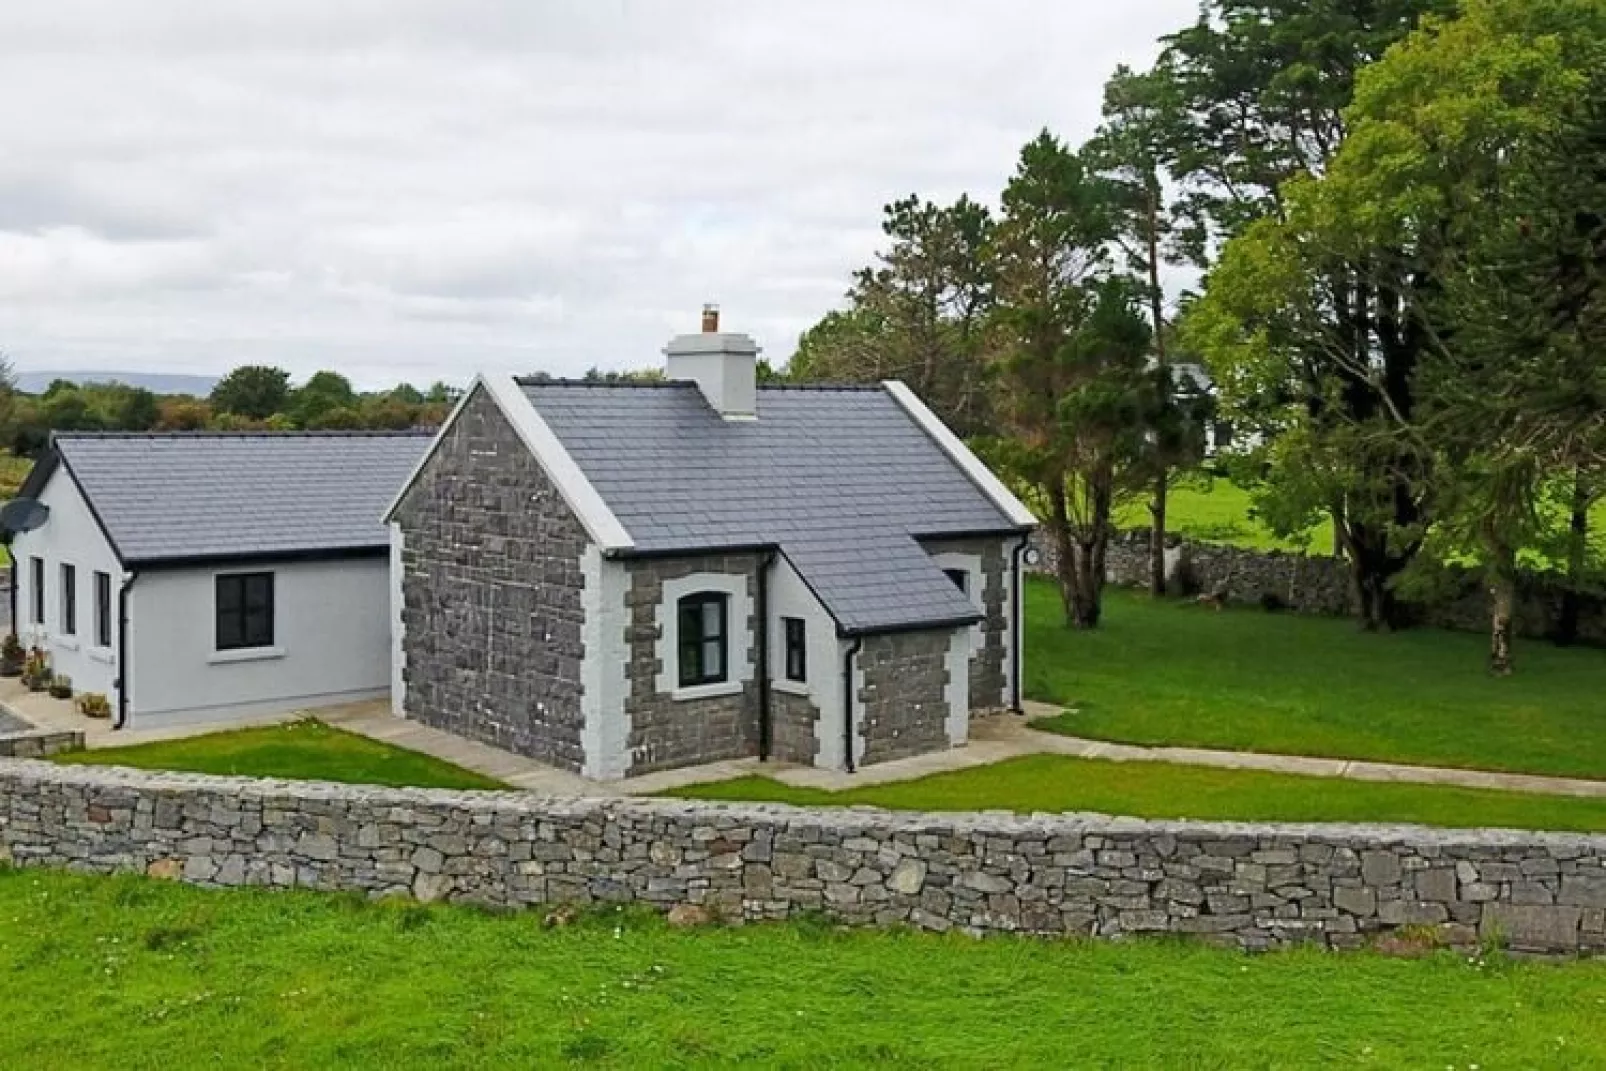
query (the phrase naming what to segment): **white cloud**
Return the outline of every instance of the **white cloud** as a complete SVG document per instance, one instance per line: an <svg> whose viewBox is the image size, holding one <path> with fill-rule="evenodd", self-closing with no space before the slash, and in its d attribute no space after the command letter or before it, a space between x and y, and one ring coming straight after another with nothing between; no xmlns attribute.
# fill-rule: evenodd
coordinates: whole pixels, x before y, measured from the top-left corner
<svg viewBox="0 0 1606 1071"><path fill-rule="evenodd" d="M1133 0L1120 4L904 0L780 2L605 0L279 0L272 4L226 0L56 0L0 8L0 301L0 344L23 369L107 368L220 372L241 361L273 361L299 374L336 366L362 384L466 378L478 367L557 372L652 365L667 334L692 327L702 300L719 300L730 328L750 331L778 358L830 306L877 245L880 205L902 194L994 196L1021 143L1043 126L1079 140L1096 124L1102 83L1117 62L1146 63L1159 36L1193 18L1194 0Z"/></svg>

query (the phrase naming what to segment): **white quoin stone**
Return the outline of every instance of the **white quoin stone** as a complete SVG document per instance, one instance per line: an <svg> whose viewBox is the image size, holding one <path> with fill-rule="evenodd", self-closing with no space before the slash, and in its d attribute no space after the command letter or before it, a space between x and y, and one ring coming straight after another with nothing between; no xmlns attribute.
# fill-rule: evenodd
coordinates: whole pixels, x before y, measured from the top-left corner
<svg viewBox="0 0 1606 1071"><path fill-rule="evenodd" d="M760 347L746 334L714 331L676 336L665 348L666 374L670 380L694 382L712 407L726 420L756 419L756 365Z"/></svg>

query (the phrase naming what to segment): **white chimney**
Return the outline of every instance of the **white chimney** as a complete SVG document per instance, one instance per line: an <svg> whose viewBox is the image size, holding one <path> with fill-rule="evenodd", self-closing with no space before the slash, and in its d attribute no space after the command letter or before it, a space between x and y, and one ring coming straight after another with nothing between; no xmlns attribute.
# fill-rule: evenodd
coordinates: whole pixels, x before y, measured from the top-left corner
<svg viewBox="0 0 1606 1071"><path fill-rule="evenodd" d="M710 405L726 420L756 420L756 366L759 346L746 334L720 332L717 306L705 305L702 316L701 333L680 335L672 339L665 348L667 379L695 382Z"/></svg>

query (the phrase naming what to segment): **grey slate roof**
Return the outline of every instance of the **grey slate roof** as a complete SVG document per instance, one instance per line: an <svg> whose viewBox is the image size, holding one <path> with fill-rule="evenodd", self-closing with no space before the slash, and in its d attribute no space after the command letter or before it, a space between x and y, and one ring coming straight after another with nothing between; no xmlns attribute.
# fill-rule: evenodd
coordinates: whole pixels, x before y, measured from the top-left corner
<svg viewBox="0 0 1606 1071"><path fill-rule="evenodd" d="M754 421L724 421L714 412L694 384L632 386L520 381L525 394L633 539L638 552L691 551L725 547L778 546L846 632L857 633L978 619L972 606L913 538L1019 530L883 388L760 388Z"/></svg>
<svg viewBox="0 0 1606 1071"><path fill-rule="evenodd" d="M187 558L264 556L362 550L388 546L388 533L380 518L385 506L430 444L427 432L365 433L125 433L56 435L53 446L78 480L126 565ZM39 489L25 485L24 495Z"/></svg>

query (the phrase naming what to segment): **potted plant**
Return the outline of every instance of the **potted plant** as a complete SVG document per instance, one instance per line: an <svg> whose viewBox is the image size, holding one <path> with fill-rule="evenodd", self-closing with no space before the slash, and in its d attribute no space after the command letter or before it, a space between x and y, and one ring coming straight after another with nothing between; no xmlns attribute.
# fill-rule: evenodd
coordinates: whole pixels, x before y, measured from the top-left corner
<svg viewBox="0 0 1606 1071"><path fill-rule="evenodd" d="M100 719L110 718L112 711L108 698L104 693L89 692L79 695L77 699L77 707L82 714L88 717Z"/></svg>
<svg viewBox="0 0 1606 1071"><path fill-rule="evenodd" d="M73 694L71 679L67 676L58 674L49 679L48 690L51 696L58 699L71 699Z"/></svg>
<svg viewBox="0 0 1606 1071"><path fill-rule="evenodd" d="M26 659L26 653L15 632L10 632L0 643L0 677L21 677Z"/></svg>
<svg viewBox="0 0 1606 1071"><path fill-rule="evenodd" d="M36 647L30 650L25 660L22 675L22 681L32 692L45 691L51 682L52 674L48 655L41 648Z"/></svg>

